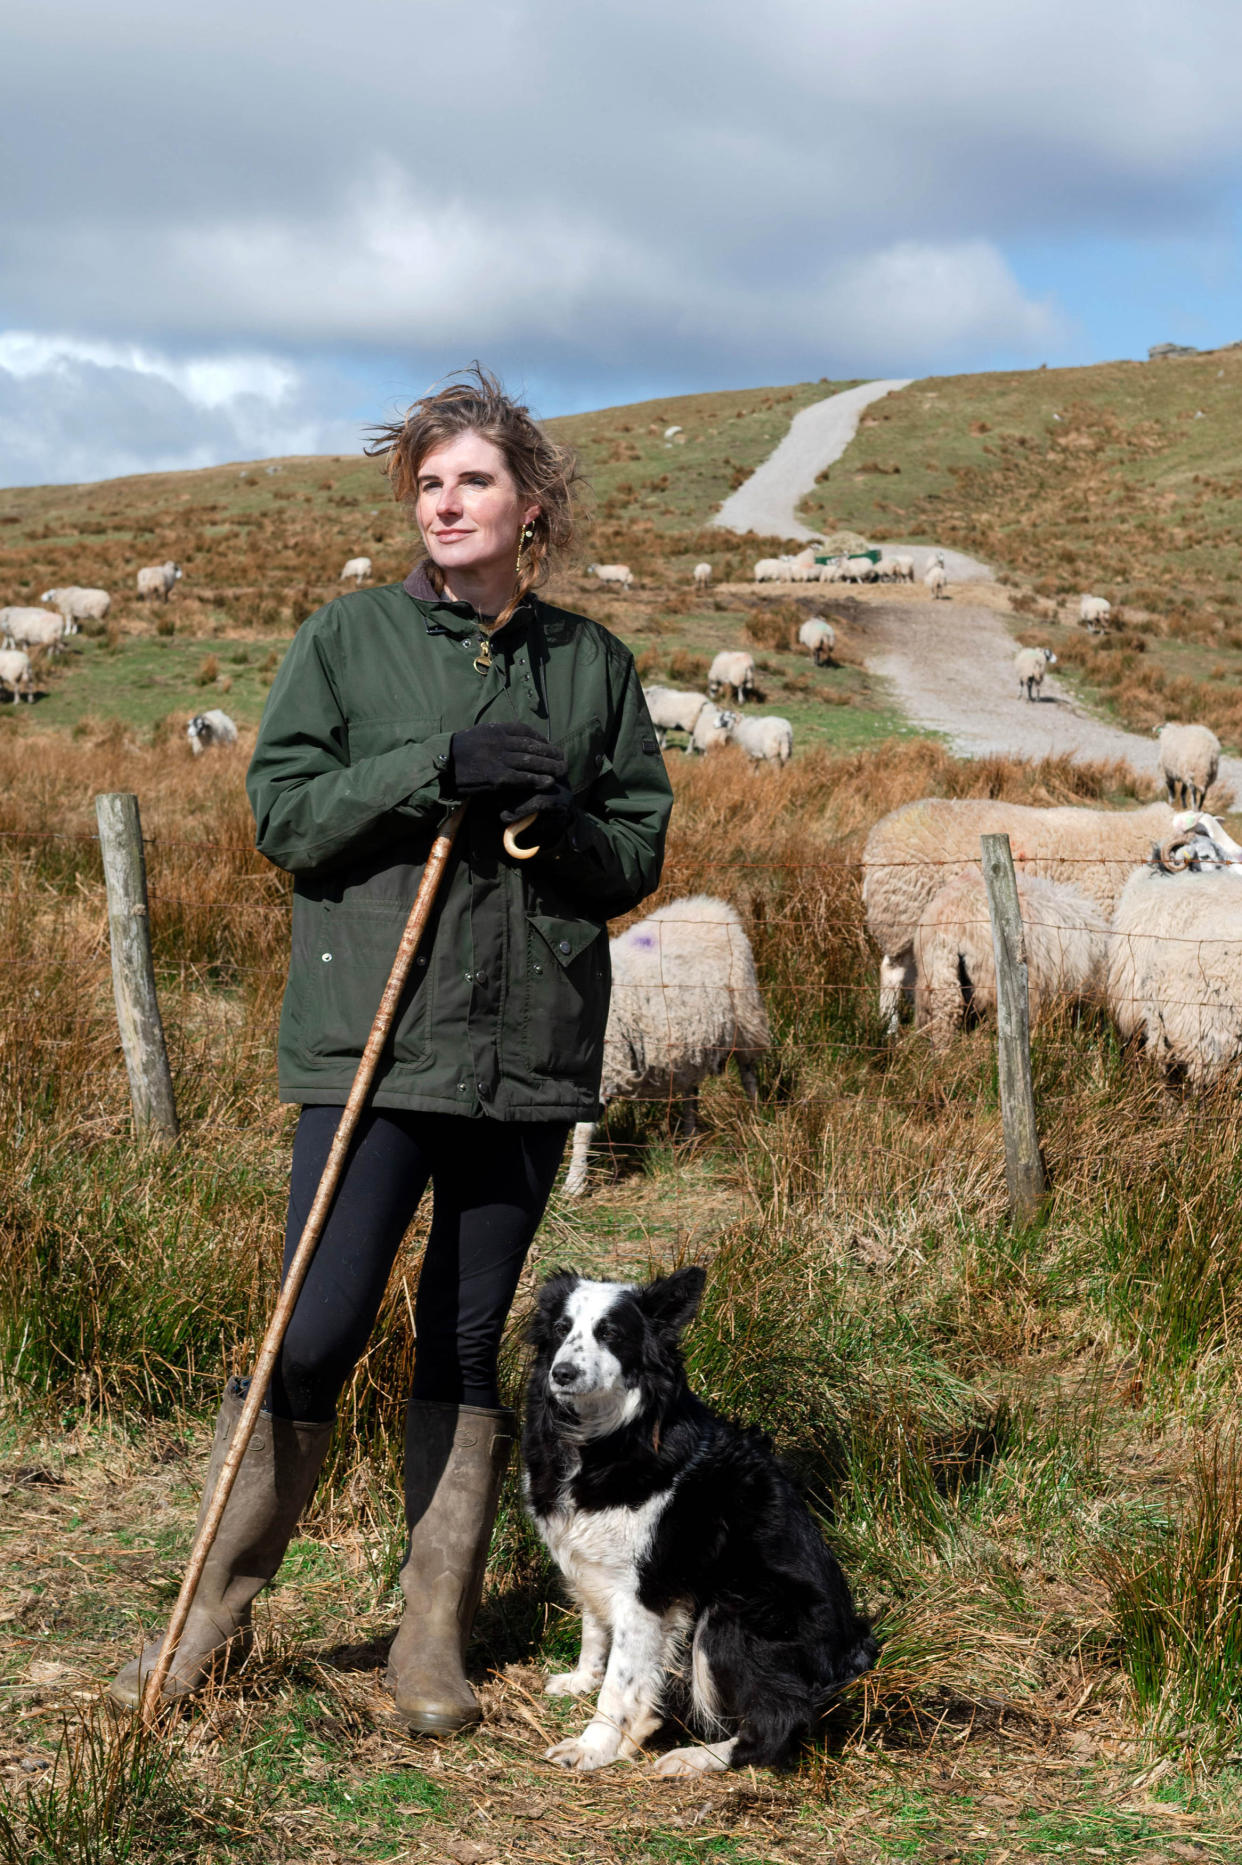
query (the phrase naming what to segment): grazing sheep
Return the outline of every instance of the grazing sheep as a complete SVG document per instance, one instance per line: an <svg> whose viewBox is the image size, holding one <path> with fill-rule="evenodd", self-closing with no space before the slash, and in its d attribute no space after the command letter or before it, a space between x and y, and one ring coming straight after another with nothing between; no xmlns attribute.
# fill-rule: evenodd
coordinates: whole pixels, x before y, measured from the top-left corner
<svg viewBox="0 0 1242 1865"><path fill-rule="evenodd" d="M24 692L27 702L32 703L34 697L31 684L31 662L28 654L18 649L0 650L0 686L12 692L14 706Z"/></svg>
<svg viewBox="0 0 1242 1865"><path fill-rule="evenodd" d="M801 624L798 634L798 644L811 651L815 664L821 666L829 663L835 644L835 630L829 622L820 617L811 617Z"/></svg>
<svg viewBox="0 0 1242 1865"><path fill-rule="evenodd" d="M712 565L707 562L700 562L694 566L692 574L694 586L698 588L705 588L709 586L712 578Z"/></svg>
<svg viewBox="0 0 1242 1865"><path fill-rule="evenodd" d="M792 757L793 742L792 726L787 719L773 715L744 717L736 716L729 730L730 741L738 745L756 765L768 762L782 768Z"/></svg>
<svg viewBox="0 0 1242 1865"><path fill-rule="evenodd" d="M896 580L904 581L913 584L915 577L915 564L913 556L906 554L900 554L891 559L896 568Z"/></svg>
<svg viewBox="0 0 1242 1865"><path fill-rule="evenodd" d="M1156 729L1159 746L1159 771L1165 781L1169 805L1201 810L1207 792L1217 777L1221 747L1216 735L1203 725L1166 722Z"/></svg>
<svg viewBox="0 0 1242 1865"><path fill-rule="evenodd" d="M708 703L698 716L686 750L700 755L714 749L718 749L730 742L731 731L738 718L737 714L729 710L716 707Z"/></svg>
<svg viewBox="0 0 1242 1865"><path fill-rule="evenodd" d="M644 688L644 697L656 732L658 745L664 750L668 731L677 730L692 735L701 712L710 703L703 694L654 685ZM685 750L688 755L692 749L692 737L688 737Z"/></svg>
<svg viewBox="0 0 1242 1865"><path fill-rule="evenodd" d="M1108 1006L1124 1041L1141 1035L1146 1051L1167 1075L1182 1077L1196 1090L1242 1063L1242 889L1237 868L1169 871L1158 859L1133 873L1120 896L1113 924L1107 982Z"/></svg>
<svg viewBox="0 0 1242 1865"><path fill-rule="evenodd" d="M1033 701L1037 690L1041 688L1047 667L1056 663L1057 655L1047 648L1022 648L1015 656L1014 665L1018 681L1018 697L1022 698L1024 691L1028 702Z"/></svg>
<svg viewBox="0 0 1242 1865"><path fill-rule="evenodd" d="M769 581L781 581L788 580L788 574L792 560L785 557L760 559L755 563L753 571L753 580L757 583Z"/></svg>
<svg viewBox="0 0 1242 1865"><path fill-rule="evenodd" d="M237 743L238 733L236 723L221 709L213 709L191 718L186 727L186 735L194 755L199 756L205 750L214 746L227 747Z"/></svg>
<svg viewBox="0 0 1242 1865"><path fill-rule="evenodd" d="M942 561L933 561L926 570L923 580L933 599L947 599L947 574Z"/></svg>
<svg viewBox="0 0 1242 1865"><path fill-rule="evenodd" d="M913 940L923 910L947 877L962 866L980 864L980 836L985 833L1008 833L1018 871L1077 886L1105 916L1110 915L1129 873L1174 826L1174 814L1163 802L1121 812L1065 806L1046 809L994 800L926 798L903 806L883 817L870 832L863 851L863 895L867 929L880 951L880 1009L894 1031L903 992L914 985Z"/></svg>
<svg viewBox="0 0 1242 1865"><path fill-rule="evenodd" d="M59 652L63 644L65 625L63 616L55 610L31 606L11 606L0 609L0 637L5 648L45 648L49 654Z"/></svg>
<svg viewBox="0 0 1242 1865"><path fill-rule="evenodd" d="M1108 600L1100 597L1085 594L1080 597L1079 623L1092 629L1102 627L1107 623L1111 613L1111 605Z"/></svg>
<svg viewBox="0 0 1242 1865"><path fill-rule="evenodd" d="M881 556L875 566L875 580L885 582L894 582L902 578L897 559L893 557Z"/></svg>
<svg viewBox="0 0 1242 1865"><path fill-rule="evenodd" d="M587 574L596 576L601 582L622 587L628 590L633 584L633 575L629 567L623 564L592 564L587 566Z"/></svg>
<svg viewBox="0 0 1242 1865"><path fill-rule="evenodd" d="M367 555L349 559L344 565L338 580L343 582L352 578L358 588L372 573L372 561Z"/></svg>
<svg viewBox="0 0 1242 1865"><path fill-rule="evenodd" d="M170 560L160 565L143 567L137 571L137 591L139 600L157 596L167 602L177 581L181 579L183 573L178 565Z"/></svg>
<svg viewBox="0 0 1242 1865"><path fill-rule="evenodd" d="M943 1049L966 1018L996 1010L997 993L994 950L986 887L980 870L965 870L941 887L924 909L914 936L915 1025L928 1031L934 1048ZM1016 877L1019 907L1023 923L1031 1022L1055 1002L1102 1002L1108 955L1108 919L1077 888L1023 874Z"/></svg>
<svg viewBox="0 0 1242 1865"><path fill-rule="evenodd" d="M723 900L696 895L661 907L611 941L612 991L606 1030L600 1099L604 1109L615 1099L681 1100L680 1132L687 1137L695 1131L698 1089L703 1079L722 1072L731 1056L736 1062L744 1089L753 1105L758 1097L753 1062L770 1047L771 1035L749 944L737 911ZM583 1191L594 1122L577 1123L564 1190L573 1196Z"/></svg>
<svg viewBox="0 0 1242 1865"><path fill-rule="evenodd" d="M724 693L733 695L739 703L755 695L755 662L751 655L743 651L722 651L715 656L709 670L707 688L709 698L716 699Z"/></svg>
<svg viewBox="0 0 1242 1865"><path fill-rule="evenodd" d="M666 441L670 441L683 432L683 430L680 424L674 424L665 429L663 437Z"/></svg>
<svg viewBox="0 0 1242 1865"><path fill-rule="evenodd" d="M104 589L76 586L66 587L45 591L40 598L41 603L53 605L64 618L66 635L76 632L82 621L104 622L110 607L110 594Z"/></svg>

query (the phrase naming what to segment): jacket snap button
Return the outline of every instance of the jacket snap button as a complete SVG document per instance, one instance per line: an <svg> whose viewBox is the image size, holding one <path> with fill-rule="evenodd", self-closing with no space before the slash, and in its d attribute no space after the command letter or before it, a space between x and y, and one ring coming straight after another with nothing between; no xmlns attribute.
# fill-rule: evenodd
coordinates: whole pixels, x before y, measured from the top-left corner
<svg viewBox="0 0 1242 1865"><path fill-rule="evenodd" d="M533 966L534 975L539 976L543 976L543 968L541 964L535 963Z"/></svg>
<svg viewBox="0 0 1242 1865"><path fill-rule="evenodd" d="M322 962L327 963L331 962L333 956L331 952L326 952L322 954Z"/></svg>
<svg viewBox="0 0 1242 1865"><path fill-rule="evenodd" d="M490 1091L487 1083L480 1081L476 1084L479 1095L484 1098L488 1097Z"/></svg>
<svg viewBox="0 0 1242 1865"><path fill-rule="evenodd" d="M572 949L570 942L563 940L559 943L559 949L562 954L569 955Z"/></svg>

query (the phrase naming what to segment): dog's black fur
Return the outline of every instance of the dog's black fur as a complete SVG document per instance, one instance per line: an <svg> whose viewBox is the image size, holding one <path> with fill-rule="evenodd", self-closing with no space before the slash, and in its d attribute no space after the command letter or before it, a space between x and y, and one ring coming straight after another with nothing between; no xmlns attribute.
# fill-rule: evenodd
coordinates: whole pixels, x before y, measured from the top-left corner
<svg viewBox="0 0 1242 1865"><path fill-rule="evenodd" d="M726 1733L737 1737L729 1766L786 1763L840 1688L872 1666L879 1651L866 1621L855 1611L848 1583L765 1435L717 1416L688 1390L679 1338L698 1306L706 1277L700 1268L687 1268L633 1290L617 1284L617 1298L595 1327L623 1368L625 1385L642 1395L635 1417L609 1435L584 1441L574 1435L575 1413L553 1391L548 1374L558 1345L557 1322L581 1277L558 1273L543 1285L529 1335L537 1352L529 1383L523 1439L529 1502L537 1523L552 1512L640 1506L660 1492L672 1492L636 1570L638 1599L657 1614L683 1601L691 1612L695 1644L709 1667ZM666 1711L685 1709L676 1688L662 1700Z"/></svg>

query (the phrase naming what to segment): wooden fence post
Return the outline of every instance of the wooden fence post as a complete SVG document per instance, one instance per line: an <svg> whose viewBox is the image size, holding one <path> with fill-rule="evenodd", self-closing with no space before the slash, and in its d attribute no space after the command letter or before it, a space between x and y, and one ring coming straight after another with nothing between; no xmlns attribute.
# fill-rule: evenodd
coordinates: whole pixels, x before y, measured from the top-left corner
<svg viewBox="0 0 1242 1865"><path fill-rule="evenodd" d="M178 1125L172 1081L156 991L151 946L145 862L137 796L126 793L105 793L96 796L96 811L107 892L114 995L119 1028L128 1073L136 1137L166 1146L177 1140Z"/></svg>
<svg viewBox="0 0 1242 1865"><path fill-rule="evenodd" d="M983 873L988 896L997 978L998 1068L1010 1215L1023 1225L1037 1218L1049 1186L1039 1146L1031 1072L1028 979L1023 930L1011 847L1008 834L986 834L981 837Z"/></svg>

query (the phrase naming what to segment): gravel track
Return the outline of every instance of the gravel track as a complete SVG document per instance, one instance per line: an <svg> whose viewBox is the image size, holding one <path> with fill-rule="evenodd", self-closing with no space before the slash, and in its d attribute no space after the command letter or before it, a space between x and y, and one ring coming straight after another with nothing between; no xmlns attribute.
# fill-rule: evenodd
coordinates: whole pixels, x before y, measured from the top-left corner
<svg viewBox="0 0 1242 1865"><path fill-rule="evenodd" d="M868 602L865 615L854 616L867 645L867 669L889 681L894 698L913 723L944 734L959 754L972 757L996 753L1030 759L1065 755L1074 761L1123 758L1137 771L1156 775L1159 748L1155 740L1090 717L1051 672L1046 676L1040 700L1018 699L1013 660L1018 646L993 608L955 596L944 602L914 598L888 603ZM1218 782L1228 784L1242 798L1242 759L1221 757ZM1209 793L1208 808L1217 799Z"/></svg>

